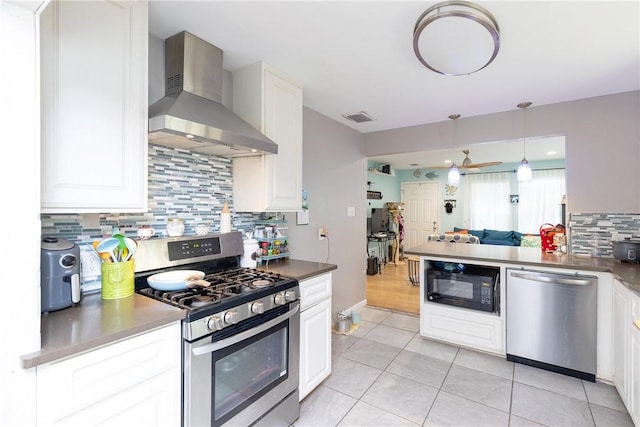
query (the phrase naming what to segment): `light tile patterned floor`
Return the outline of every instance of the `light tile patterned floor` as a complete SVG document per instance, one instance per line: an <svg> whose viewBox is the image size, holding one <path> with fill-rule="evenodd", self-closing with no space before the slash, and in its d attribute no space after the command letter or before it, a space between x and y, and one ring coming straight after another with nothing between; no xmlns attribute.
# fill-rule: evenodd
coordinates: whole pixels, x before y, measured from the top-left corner
<svg viewBox="0 0 640 427"><path fill-rule="evenodd" d="M350 336L334 334L332 375L302 401L300 418L293 425L297 427L358 426L576 426L634 426L614 387L600 383L593 383L506 361L502 358L424 339L419 334L419 317L365 307L360 311L364 324Z"/></svg>

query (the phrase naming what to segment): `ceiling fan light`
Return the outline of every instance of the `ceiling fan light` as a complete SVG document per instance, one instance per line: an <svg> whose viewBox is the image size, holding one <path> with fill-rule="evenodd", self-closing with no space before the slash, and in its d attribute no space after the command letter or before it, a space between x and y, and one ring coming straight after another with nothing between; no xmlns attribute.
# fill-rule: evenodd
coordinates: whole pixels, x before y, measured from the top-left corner
<svg viewBox="0 0 640 427"><path fill-rule="evenodd" d="M523 158L523 159L520 164L517 171L517 177L519 182L527 182L531 181L532 177L532 170L526 158Z"/></svg>
<svg viewBox="0 0 640 427"><path fill-rule="evenodd" d="M460 173L455 163L453 163L449 170L448 175L448 185L453 186L458 186L458 185L460 181Z"/></svg>
<svg viewBox="0 0 640 427"><path fill-rule="evenodd" d="M418 59L424 66L437 73L445 75L468 75L483 69L493 61L497 55L500 45L500 31L495 17L486 9L469 1L459 1L453 0L439 3L429 8L419 16L414 27L413 42L414 51Z"/></svg>

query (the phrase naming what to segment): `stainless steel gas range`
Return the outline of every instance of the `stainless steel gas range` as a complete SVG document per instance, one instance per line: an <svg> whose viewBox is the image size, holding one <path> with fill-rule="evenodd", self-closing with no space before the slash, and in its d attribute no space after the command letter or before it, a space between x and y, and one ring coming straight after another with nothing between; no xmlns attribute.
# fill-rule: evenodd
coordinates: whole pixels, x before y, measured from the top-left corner
<svg viewBox="0 0 640 427"><path fill-rule="evenodd" d="M185 309L186 316L182 323L182 421L184 426L261 425L290 425L299 415L298 391L299 339L299 290L297 280L254 269L239 267L243 246L241 232L140 241L136 259L136 293ZM179 269L205 271L204 279L210 286L196 286L174 291L159 291L148 286L147 278L154 274Z"/></svg>

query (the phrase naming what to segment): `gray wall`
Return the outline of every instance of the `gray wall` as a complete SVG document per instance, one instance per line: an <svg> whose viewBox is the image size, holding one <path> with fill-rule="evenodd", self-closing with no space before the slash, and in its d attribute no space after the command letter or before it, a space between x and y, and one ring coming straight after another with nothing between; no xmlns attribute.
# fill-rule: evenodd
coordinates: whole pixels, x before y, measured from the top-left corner
<svg viewBox="0 0 640 427"><path fill-rule="evenodd" d="M367 161L364 155L364 136L358 132L305 107L303 122L303 189L308 191L309 217L309 225L296 225L295 214L287 214L289 225L290 245L293 258L336 264L339 268L333 272L333 291L332 308L333 312L350 307L364 300L366 293L365 285L366 279L366 189ZM318 236L318 228L322 225L327 225L329 233L329 240L319 241ZM351 217L347 216L347 207L355 207L355 216Z"/></svg>
<svg viewBox="0 0 640 427"><path fill-rule="evenodd" d="M640 91L629 92L537 107L533 106L527 109L527 138L552 135L565 135L566 141L567 211L571 213L585 213L640 212L640 192L638 188L640 170L637 166L640 162ZM372 156L450 148L453 140L447 129L446 122L442 122L399 129L365 134L365 152L367 156ZM456 122L456 147L463 148L474 143L511 140L522 137L522 115L518 110L460 119ZM514 105L520 100L514 98Z"/></svg>

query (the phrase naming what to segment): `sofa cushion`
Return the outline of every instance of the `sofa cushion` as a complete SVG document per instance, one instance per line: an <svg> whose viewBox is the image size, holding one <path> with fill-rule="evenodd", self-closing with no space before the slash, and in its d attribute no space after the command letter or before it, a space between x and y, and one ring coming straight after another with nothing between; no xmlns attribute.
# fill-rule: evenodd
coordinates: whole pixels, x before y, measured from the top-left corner
<svg viewBox="0 0 640 427"><path fill-rule="evenodd" d="M496 230L484 229L484 236L482 239L482 244L487 240L495 240L508 241L513 243L513 231L502 231Z"/></svg>
<svg viewBox="0 0 640 427"><path fill-rule="evenodd" d="M517 247L521 245L522 238L525 236L525 233L521 233L516 231L513 231L513 240Z"/></svg>
<svg viewBox="0 0 640 427"><path fill-rule="evenodd" d="M484 230L473 230L469 229L468 232L470 234L475 236L479 239L482 240L484 237Z"/></svg>
<svg viewBox="0 0 640 427"><path fill-rule="evenodd" d="M428 241L446 242L455 243L466 243L479 244L480 240L476 236L465 234L450 234L445 233L441 234L433 234L428 236Z"/></svg>

